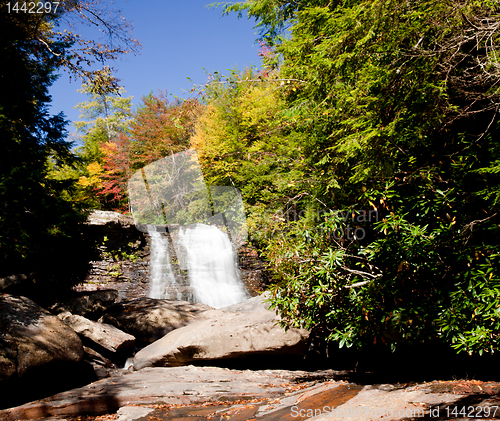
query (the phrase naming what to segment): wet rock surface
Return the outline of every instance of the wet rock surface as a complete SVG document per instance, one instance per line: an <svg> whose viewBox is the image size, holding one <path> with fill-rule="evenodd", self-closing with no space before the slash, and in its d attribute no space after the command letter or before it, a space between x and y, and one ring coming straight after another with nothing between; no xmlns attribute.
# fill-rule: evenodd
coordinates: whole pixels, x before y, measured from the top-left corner
<svg viewBox="0 0 500 421"><path fill-rule="evenodd" d="M121 406L152 404L160 405L175 404L181 405L225 401L242 401L275 398L301 387L298 380L308 378L308 372L277 370L253 371L239 371L213 367L189 367L157 368L149 368L121 376L100 380L84 387L61 393L51 397L0 412L0 420L29 419L43 419L52 416L66 416L90 414L95 415L116 412ZM309 376L310 382L321 376ZM327 374L333 375L336 373L322 373L321 379Z"/></svg>
<svg viewBox="0 0 500 421"><path fill-rule="evenodd" d="M500 415L499 383L472 381L435 382L409 385L399 384L360 385L343 380L348 373L330 370L314 373L280 370L242 371L211 367L149 368L117 378L105 379L84 387L59 394L52 397L0 412L0 419L7 421L33 419L79 421L94 421L117 420L123 421L210 420L249 421L307 420L322 421L335 419L348 420L412 420L431 419L438 420L483 418L488 419L498 419ZM468 409L470 417L459 415Z"/></svg>

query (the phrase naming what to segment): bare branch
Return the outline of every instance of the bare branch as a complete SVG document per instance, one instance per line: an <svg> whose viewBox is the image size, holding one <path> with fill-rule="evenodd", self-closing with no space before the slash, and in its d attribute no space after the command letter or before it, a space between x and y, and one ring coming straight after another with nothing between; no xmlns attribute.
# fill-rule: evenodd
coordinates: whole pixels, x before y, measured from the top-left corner
<svg viewBox="0 0 500 421"><path fill-rule="evenodd" d="M363 281L350 285L343 286L345 287L343 288L349 289L362 286L370 283L374 281L372 280L365 280L367 281Z"/></svg>
<svg viewBox="0 0 500 421"><path fill-rule="evenodd" d="M54 52L51 48L47 42L40 38L37 38L37 40L45 45L46 47L50 52L52 54L59 57L61 56L61 54Z"/></svg>
<svg viewBox="0 0 500 421"><path fill-rule="evenodd" d="M476 224L484 222L498 215L498 212L484 219L480 220L475 220L464 226L462 233L466 232L467 230L471 230L471 232L473 228Z"/></svg>

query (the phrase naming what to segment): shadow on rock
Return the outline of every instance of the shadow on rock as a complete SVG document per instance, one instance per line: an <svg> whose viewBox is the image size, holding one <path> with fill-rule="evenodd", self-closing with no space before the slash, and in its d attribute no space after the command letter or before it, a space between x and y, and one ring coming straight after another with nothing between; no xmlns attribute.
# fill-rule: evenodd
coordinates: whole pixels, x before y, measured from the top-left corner
<svg viewBox="0 0 500 421"><path fill-rule="evenodd" d="M10 408L32 401L45 398L72 388L80 387L96 380L95 372L90 365L84 363L56 362L32 370L27 374L21 378L17 377L12 378L2 384L2 392L0 395L0 409Z"/></svg>
<svg viewBox="0 0 500 421"><path fill-rule="evenodd" d="M310 346L305 358L308 363L307 367L311 370L323 369L346 370L352 373L351 380L359 384L404 383L440 380L460 379L497 380L500 376L500 357L496 355L470 356L466 354L458 354L452 349L441 344L408 345L399 347L394 353L384 347L373 346L362 351L351 348L339 349L334 343L327 347Z"/></svg>

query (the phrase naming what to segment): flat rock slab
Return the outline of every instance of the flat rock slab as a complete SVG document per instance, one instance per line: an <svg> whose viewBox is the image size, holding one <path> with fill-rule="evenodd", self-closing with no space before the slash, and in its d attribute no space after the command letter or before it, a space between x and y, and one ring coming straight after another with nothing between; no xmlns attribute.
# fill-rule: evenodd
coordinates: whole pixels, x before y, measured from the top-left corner
<svg viewBox="0 0 500 421"><path fill-rule="evenodd" d="M138 419L147 415L155 410L154 408L142 406L126 406L119 409L116 416L118 416L117 421L133 421Z"/></svg>
<svg viewBox="0 0 500 421"><path fill-rule="evenodd" d="M416 421L422 419L445 420L462 420L476 418L499 419L499 396L481 393L465 395L438 392L426 385L399 388L389 385L363 386L345 382L326 381L321 383L307 382L280 396L242 401L218 402L207 402L201 405L191 404L177 405L173 404L124 406L117 413L102 417L67 417L65 421L99 421L115 419L119 421L178 421L195 419L202 421L224 420L229 421L286 421L299 420L330 421L335 419L368 421L379 420L411 420ZM46 421L62 421L62 418L50 418ZM469 411L469 415L461 416L463 411Z"/></svg>
<svg viewBox="0 0 500 421"><path fill-rule="evenodd" d="M199 404L218 401L236 401L277 397L289 392L297 387L297 380L301 378L311 378L309 373L298 371L272 370L254 371L247 370L243 371L212 367L188 367L148 368L118 377L104 379L80 388L58 394L51 397L6 410L0 411L0 419L5 421L46 419L55 416L97 415L116 412L119 408L136 404Z"/></svg>
<svg viewBox="0 0 500 421"><path fill-rule="evenodd" d="M274 421L297 420L329 421L333 419L366 421L370 420L471 419L461 415L460 411L473 409L474 418L500 419L499 383L494 384L472 381L436 382L408 387L396 387L392 385L359 385L341 381L327 380L346 373L330 370L315 373L295 372L282 370L240 371L209 367L189 367L182 367L145 369L125 376L102 380L82 388L59 394L50 398L0 412L0 419L5 421L33 419L74 421L109 420L129 421L206 420L223 419L229 421ZM87 414L111 414L105 417L84 416Z"/></svg>

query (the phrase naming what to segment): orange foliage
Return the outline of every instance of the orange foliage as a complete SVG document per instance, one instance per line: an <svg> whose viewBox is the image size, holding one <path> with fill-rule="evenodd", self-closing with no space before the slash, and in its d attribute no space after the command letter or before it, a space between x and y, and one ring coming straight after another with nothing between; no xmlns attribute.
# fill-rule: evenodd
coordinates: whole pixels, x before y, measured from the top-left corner
<svg viewBox="0 0 500 421"><path fill-rule="evenodd" d="M135 171L157 160L189 148L189 140L194 130L194 125L202 106L196 99L169 101L165 93L161 93L157 96L151 95L143 97L143 103L138 108L134 115L130 130L125 134L120 134L115 140L105 143L101 148L103 153L104 171L101 188L98 193L102 195L109 195L110 199L116 203L115 210L126 211L127 184L129 179Z"/></svg>

